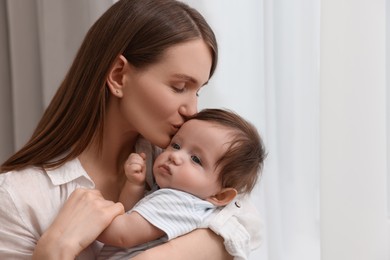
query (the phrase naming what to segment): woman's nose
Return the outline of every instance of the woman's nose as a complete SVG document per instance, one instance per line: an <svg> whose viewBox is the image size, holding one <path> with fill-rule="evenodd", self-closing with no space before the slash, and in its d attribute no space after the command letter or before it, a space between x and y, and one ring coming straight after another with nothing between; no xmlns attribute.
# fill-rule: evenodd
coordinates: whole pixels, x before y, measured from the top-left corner
<svg viewBox="0 0 390 260"><path fill-rule="evenodd" d="M186 103L182 104L179 108L179 112L181 115L186 117L191 116L197 113L197 97L192 98L188 99Z"/></svg>

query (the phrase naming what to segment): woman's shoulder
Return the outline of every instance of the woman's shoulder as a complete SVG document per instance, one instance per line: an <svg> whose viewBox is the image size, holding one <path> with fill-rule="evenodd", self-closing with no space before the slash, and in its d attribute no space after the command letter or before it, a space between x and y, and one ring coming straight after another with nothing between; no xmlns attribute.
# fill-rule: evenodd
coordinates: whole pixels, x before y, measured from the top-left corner
<svg viewBox="0 0 390 260"><path fill-rule="evenodd" d="M88 182L86 178L79 178L85 174L79 172L81 168L76 161L70 161L70 163L51 170L46 170L41 167L27 167L21 170L8 172L0 174L0 192L3 204L8 205L8 209L0 209L0 217L8 220L15 225L23 226L31 231L32 233L39 234L48 227L62 206L73 191L79 187L85 187Z"/></svg>
<svg viewBox="0 0 390 260"><path fill-rule="evenodd" d="M53 217L61 206L59 199L53 198L53 191L50 186L50 180L42 168L34 167L28 167L18 171L12 171L0 174L0 192L3 206L0 210L1 222L13 226L13 230L23 232L27 237L29 233L33 237L38 237L48 226L51 222Z"/></svg>
<svg viewBox="0 0 390 260"><path fill-rule="evenodd" d="M0 174L0 187L3 188L7 188L11 187L14 188L26 185L30 185L36 182L37 181L41 182L48 178L45 176L44 171L42 168L38 167L27 167L21 170L16 170L3 173Z"/></svg>
<svg viewBox="0 0 390 260"><path fill-rule="evenodd" d="M41 208L48 201L53 200L52 193L55 192L55 188L49 176L42 167L27 167L21 170L11 171L0 174L0 192L7 195L3 199L7 198L7 199L12 201L16 208L21 209L29 208L34 209Z"/></svg>
<svg viewBox="0 0 390 260"><path fill-rule="evenodd" d="M81 187L93 188L94 184L93 183L83 169L77 158L56 168L48 170L41 167L30 166L23 169L22 170L12 171L0 174L0 189L2 193L8 194L8 198L13 200L14 204L23 211L27 208L34 210L38 209L44 212L49 212L57 210L56 208L61 206L76 188Z"/></svg>
<svg viewBox="0 0 390 260"><path fill-rule="evenodd" d="M43 167L33 166L26 167L20 170L16 170L7 172L0 174L0 187L4 188L5 187L15 189L19 187L23 190L30 187L36 189L45 187L49 187L59 185L67 183L82 177L89 179L88 175L86 173L82 167L78 159L73 159L60 166L56 168L50 169L44 169Z"/></svg>

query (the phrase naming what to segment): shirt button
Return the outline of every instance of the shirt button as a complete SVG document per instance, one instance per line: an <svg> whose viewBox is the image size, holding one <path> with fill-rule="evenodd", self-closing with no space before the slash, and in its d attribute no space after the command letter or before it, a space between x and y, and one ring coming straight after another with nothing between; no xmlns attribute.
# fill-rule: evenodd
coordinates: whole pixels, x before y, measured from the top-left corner
<svg viewBox="0 0 390 260"><path fill-rule="evenodd" d="M241 208L241 205L239 201L236 201L235 203L236 207Z"/></svg>

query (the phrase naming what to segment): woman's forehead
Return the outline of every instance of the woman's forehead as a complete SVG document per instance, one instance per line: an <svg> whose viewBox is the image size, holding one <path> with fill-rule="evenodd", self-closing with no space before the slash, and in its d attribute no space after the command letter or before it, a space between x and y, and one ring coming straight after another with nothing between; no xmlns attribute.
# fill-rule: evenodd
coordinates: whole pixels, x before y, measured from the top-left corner
<svg viewBox="0 0 390 260"><path fill-rule="evenodd" d="M207 44L202 39L196 39L183 43L177 44L167 49L158 63L151 66L179 79L185 79L197 83L198 87L207 83L210 75L210 71L212 62L212 58L210 50Z"/></svg>

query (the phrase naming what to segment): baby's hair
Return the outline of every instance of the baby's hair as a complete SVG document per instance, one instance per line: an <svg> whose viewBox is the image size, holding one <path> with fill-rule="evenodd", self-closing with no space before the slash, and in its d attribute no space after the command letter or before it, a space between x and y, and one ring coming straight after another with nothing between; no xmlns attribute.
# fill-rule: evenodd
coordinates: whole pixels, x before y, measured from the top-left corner
<svg viewBox="0 0 390 260"><path fill-rule="evenodd" d="M247 193L251 192L261 174L266 156L265 146L256 128L249 122L234 112L226 109L204 109L197 114L187 119L190 120L194 119L211 122L215 124L232 130L231 138L229 142L229 146L227 150L217 162L216 167L219 167L220 179L223 187L231 187L236 189L240 193Z"/></svg>

